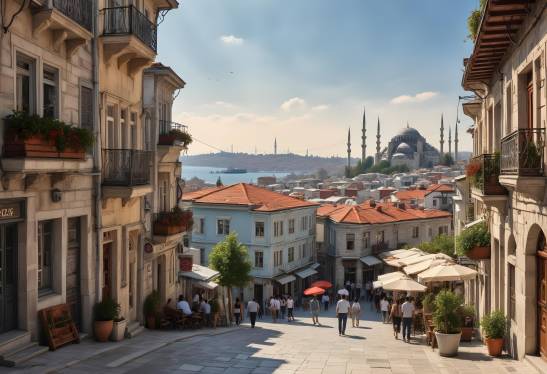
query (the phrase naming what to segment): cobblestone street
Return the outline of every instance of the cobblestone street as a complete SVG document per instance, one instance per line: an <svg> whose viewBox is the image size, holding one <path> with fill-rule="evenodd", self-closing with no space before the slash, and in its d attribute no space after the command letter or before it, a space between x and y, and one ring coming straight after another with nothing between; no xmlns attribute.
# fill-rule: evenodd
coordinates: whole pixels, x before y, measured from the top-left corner
<svg viewBox="0 0 547 374"><path fill-rule="evenodd" d="M419 340L409 344L393 339L391 325L381 323L375 313L370 312L369 305L365 305L366 312L359 328L348 327L347 336L338 337L333 310L320 316L321 327L314 327L306 314L302 312L297 313L297 321L289 324L284 322L274 324L266 317L257 323L257 328L252 329L246 324L238 329L214 335L198 335L154 349L153 342L149 343L150 349L146 354L146 334L157 333L147 331L123 346L81 361L61 371L65 373L207 373L369 373L406 373L410 374L445 373L514 373L525 374L538 372L525 362L519 362L508 359L492 359L487 355L483 346L477 343L461 343L460 354L454 358L442 358ZM57 352L49 353L29 363L27 368L18 369L14 372L32 371L45 372L37 364L64 352L62 348ZM137 344L140 349L130 348ZM100 343L90 343L95 347ZM72 360L78 359L76 354Z"/></svg>

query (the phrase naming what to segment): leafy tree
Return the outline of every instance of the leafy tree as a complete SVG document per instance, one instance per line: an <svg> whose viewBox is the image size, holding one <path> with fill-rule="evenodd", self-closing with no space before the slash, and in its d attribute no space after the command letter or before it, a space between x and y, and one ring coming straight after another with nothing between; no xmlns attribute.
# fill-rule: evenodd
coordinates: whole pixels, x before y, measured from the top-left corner
<svg viewBox="0 0 547 374"><path fill-rule="evenodd" d="M417 247L428 253L442 253L454 257L454 248L455 242L454 237L444 234L442 234L437 236L429 242L424 242L420 243Z"/></svg>
<svg viewBox="0 0 547 374"><path fill-rule="evenodd" d="M368 156L365 160L363 167L364 170L367 170L371 168L374 164L374 157L372 156Z"/></svg>
<svg viewBox="0 0 547 374"><path fill-rule="evenodd" d="M252 279L250 275L252 265L248 257L248 251L246 247L238 241L236 233L232 232L224 238L224 240L216 244L213 248L209 256L209 263L211 267L219 272L218 280L218 284L227 288L228 292L228 298L231 312L232 300L232 287L243 287Z"/></svg>
<svg viewBox="0 0 547 374"><path fill-rule="evenodd" d="M219 176L216 182L216 186L218 187L222 187L223 185L222 180L221 182L221 177Z"/></svg>
<svg viewBox="0 0 547 374"><path fill-rule="evenodd" d="M454 164L454 160L451 154L450 153L446 153L442 155L440 162L441 165L447 166L451 166Z"/></svg>
<svg viewBox="0 0 547 374"><path fill-rule="evenodd" d="M323 180L327 179L329 175L328 174L327 170L323 169L325 168L321 168L319 169L318 169L315 175L317 179Z"/></svg>

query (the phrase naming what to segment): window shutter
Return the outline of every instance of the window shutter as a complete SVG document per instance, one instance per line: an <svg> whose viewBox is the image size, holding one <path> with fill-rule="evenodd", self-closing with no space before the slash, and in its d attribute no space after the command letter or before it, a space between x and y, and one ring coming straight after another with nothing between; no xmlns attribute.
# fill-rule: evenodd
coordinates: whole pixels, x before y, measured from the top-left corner
<svg viewBox="0 0 547 374"><path fill-rule="evenodd" d="M93 132L93 91L89 88L81 85L80 94L80 127L87 129Z"/></svg>

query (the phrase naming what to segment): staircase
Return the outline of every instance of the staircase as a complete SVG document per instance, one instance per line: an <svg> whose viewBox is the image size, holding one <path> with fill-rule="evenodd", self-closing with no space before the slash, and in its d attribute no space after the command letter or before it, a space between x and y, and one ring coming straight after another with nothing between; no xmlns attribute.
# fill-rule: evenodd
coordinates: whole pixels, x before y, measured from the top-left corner
<svg viewBox="0 0 547 374"><path fill-rule="evenodd" d="M44 346L40 346L37 342L31 342L31 337L29 332L18 330L14 330L1 334L0 335L0 366L4 366L13 367L34 357L48 351L48 347Z"/></svg>
<svg viewBox="0 0 547 374"><path fill-rule="evenodd" d="M137 321L132 321L128 323L125 336L128 338L132 338L144 331L144 326L143 326Z"/></svg>

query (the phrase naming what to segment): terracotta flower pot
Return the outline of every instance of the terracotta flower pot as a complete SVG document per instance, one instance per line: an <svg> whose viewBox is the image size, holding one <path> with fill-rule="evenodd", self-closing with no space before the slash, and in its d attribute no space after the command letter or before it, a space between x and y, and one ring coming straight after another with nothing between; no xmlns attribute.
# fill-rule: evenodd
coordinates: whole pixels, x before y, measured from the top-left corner
<svg viewBox="0 0 547 374"><path fill-rule="evenodd" d="M152 315L150 315L146 317L146 320L147 328L152 329L156 329L156 316Z"/></svg>
<svg viewBox="0 0 547 374"><path fill-rule="evenodd" d="M490 254L491 250L490 246L475 246L466 254L468 258L475 260L481 260L490 259Z"/></svg>
<svg viewBox="0 0 547 374"><path fill-rule="evenodd" d="M96 340L100 342L107 342L112 332L113 328L113 321L111 320L109 321L94 321L94 335Z"/></svg>
<svg viewBox="0 0 547 374"><path fill-rule="evenodd" d="M472 340L474 329L473 327L462 327L461 330L462 335L461 336L461 341L465 341L468 342Z"/></svg>
<svg viewBox="0 0 547 374"><path fill-rule="evenodd" d="M499 338L495 339L485 338L486 346L487 344L488 354L491 356L495 356L493 357L499 356L501 355L503 347L503 338Z"/></svg>

